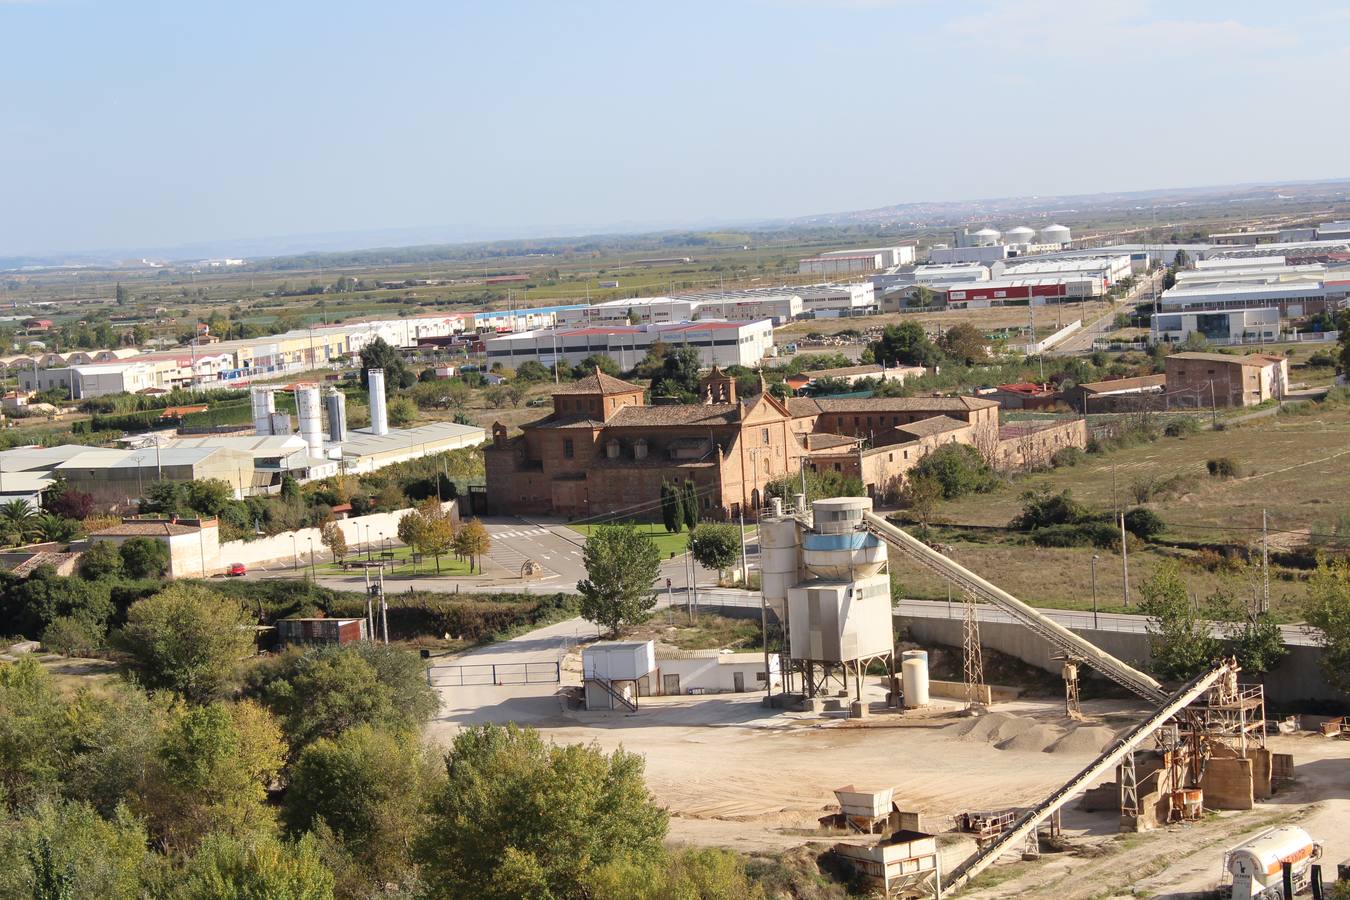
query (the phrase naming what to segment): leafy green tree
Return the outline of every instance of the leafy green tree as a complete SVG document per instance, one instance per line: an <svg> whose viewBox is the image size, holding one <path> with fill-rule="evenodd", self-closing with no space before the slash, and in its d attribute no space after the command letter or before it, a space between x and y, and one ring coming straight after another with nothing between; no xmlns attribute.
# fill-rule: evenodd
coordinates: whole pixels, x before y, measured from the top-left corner
<svg viewBox="0 0 1350 900"><path fill-rule="evenodd" d="M33 802L40 797L55 795L59 789L61 757L70 750L69 732L66 728L64 705L49 673L29 654L11 663L0 663L0 801L16 805Z"/></svg>
<svg viewBox="0 0 1350 900"><path fill-rule="evenodd" d="M1163 564L1143 586L1140 611L1150 617L1146 627L1149 633L1153 669L1164 679L1178 681L1189 679L1213 665L1221 655L1221 643L1212 635L1210 624L1199 616L1188 597L1185 583L1175 562L1169 562Z"/></svg>
<svg viewBox="0 0 1350 900"><path fill-rule="evenodd" d="M421 824L423 799L437 778L415 732L391 732L360 724L332 738L321 738L303 749L293 766L283 816L294 833L301 833L321 821L367 873L369 880L380 885L404 882L411 865L408 849Z"/></svg>
<svg viewBox="0 0 1350 900"><path fill-rule="evenodd" d="M292 845L265 834L234 835L212 834L206 838L188 863L181 882L173 894L179 900L331 900L334 896L334 876L324 864L317 841L308 834Z"/></svg>
<svg viewBox="0 0 1350 900"><path fill-rule="evenodd" d="M964 365L970 365L989 362L989 342L982 332L972 324L963 322L951 326L942 334L939 345L942 351L950 358Z"/></svg>
<svg viewBox="0 0 1350 900"><path fill-rule="evenodd" d="M1166 528L1164 520L1154 511L1144 507L1136 507L1126 512L1124 516L1124 524L1127 531L1142 540L1152 540L1161 535Z"/></svg>
<svg viewBox="0 0 1350 900"><path fill-rule="evenodd" d="M688 400L696 399L699 391L700 383L700 362L698 352L694 347L681 346L668 349L662 361L660 369L652 375L653 393L665 396L676 396Z"/></svg>
<svg viewBox="0 0 1350 900"><path fill-rule="evenodd" d="M392 398L398 390L412 387L416 382L416 376L407 366L398 350L389 344L382 337L377 337L360 350L362 388L368 389L368 374L371 369L383 369L386 395Z"/></svg>
<svg viewBox="0 0 1350 900"><path fill-rule="evenodd" d="M78 565L79 574L85 579L94 580L116 576L122 573L123 562L119 547L110 541L99 540L91 543L81 556Z"/></svg>
<svg viewBox="0 0 1350 900"><path fill-rule="evenodd" d="M582 617L616 634L622 626L638 624L646 620L657 601L652 585L660 573L660 553L653 541L634 525L600 525L586 540L582 556L588 577L576 585L581 597L580 613Z"/></svg>
<svg viewBox="0 0 1350 900"><path fill-rule="evenodd" d="M203 587L177 583L154 596L136 602L128 609L127 622L120 634L120 641L135 661L145 684L152 688L166 688L177 692L193 703L204 703L222 695L232 686L242 661L254 653L253 620L236 602L218 596Z"/></svg>
<svg viewBox="0 0 1350 900"><path fill-rule="evenodd" d="M79 532L79 523L73 520L60 517L48 512L42 512L37 515L33 524L34 537L38 540L63 543L73 540Z"/></svg>
<svg viewBox="0 0 1350 900"><path fill-rule="evenodd" d="M1336 318L1336 327L1339 332L1337 357L1339 366L1342 372L1350 374L1350 309L1338 311Z"/></svg>
<svg viewBox="0 0 1350 900"><path fill-rule="evenodd" d="M168 481L158 481L149 485L142 511L168 515L183 515L190 510L186 495L186 487L183 483Z"/></svg>
<svg viewBox="0 0 1350 900"><path fill-rule="evenodd" d="M234 488L227 482L221 479L209 478L191 482L186 485L185 502L190 509L199 514L209 516L217 516L234 498Z"/></svg>
<svg viewBox="0 0 1350 900"><path fill-rule="evenodd" d="M519 365L516 370L516 379L528 383L534 383L552 380L553 375L549 368L535 360L527 360Z"/></svg>
<svg viewBox="0 0 1350 900"><path fill-rule="evenodd" d="M169 569L170 559L168 545L150 537L134 537L123 542L119 549L125 572L129 577L139 579L163 577Z"/></svg>
<svg viewBox="0 0 1350 900"><path fill-rule="evenodd" d="M184 708L166 730L159 752L161 765L154 787L141 798L159 834L168 846L188 847L215 830L239 836L273 827L275 814L267 804L267 788L281 770L286 757L286 746L276 720L262 707L250 701Z"/></svg>
<svg viewBox="0 0 1350 900"><path fill-rule="evenodd" d="M680 505L683 523L685 527L691 530L697 526L700 517L699 506L699 496L693 480L685 480L680 489Z"/></svg>
<svg viewBox="0 0 1350 900"><path fill-rule="evenodd" d="M970 445L953 443L944 445L927 454L912 471L911 477L932 476L942 485L944 499L952 499L972 493L986 493L998 486L998 479L981 456L978 450Z"/></svg>
<svg viewBox="0 0 1350 900"><path fill-rule="evenodd" d="M1321 560L1308 582L1308 591L1303 610L1305 621L1318 631L1318 638L1323 650L1320 664L1328 682L1342 692L1350 693L1350 560Z"/></svg>
<svg viewBox="0 0 1350 900"><path fill-rule="evenodd" d="M901 492L901 502L921 524L925 525L929 523L939 501L943 498L944 490L941 481L931 474L918 474L907 478Z"/></svg>
<svg viewBox="0 0 1350 900"><path fill-rule="evenodd" d="M928 337L922 325L914 321L907 321L899 324L886 326L879 340L869 345L875 359L880 363L887 365L903 364L929 367L939 364L943 353Z"/></svg>
<svg viewBox="0 0 1350 900"><path fill-rule="evenodd" d="M597 368L605 374L615 377L620 376L620 368L618 363L611 355L599 353L588 355L575 367L579 378L593 373Z"/></svg>
<svg viewBox="0 0 1350 900"><path fill-rule="evenodd" d="M293 476L288 474L283 476L279 492L282 499L288 501L298 500L301 494L299 481Z"/></svg>
<svg viewBox="0 0 1350 900"><path fill-rule="evenodd" d="M587 885L597 870L613 865L637 866L656 865L663 861L667 814L653 802L644 785L642 758L619 749L608 756L594 746L546 744L533 729L487 725L470 727L457 736L447 756L447 782L431 799L430 824L414 848L425 890L436 897L494 900L522 897L588 897Z"/></svg>
<svg viewBox="0 0 1350 900"><path fill-rule="evenodd" d="M450 541L458 553L470 560L470 571L476 563L481 573L481 558L489 552L491 545L491 537L479 519L474 518L452 531L449 520L442 517L439 521L444 532L450 535Z"/></svg>
<svg viewBox="0 0 1350 900"><path fill-rule="evenodd" d="M741 534L739 526L729 524L701 523L689 534L688 544L690 552L695 560L703 567L720 571L732 567L739 559L741 548Z"/></svg>
<svg viewBox="0 0 1350 900"><path fill-rule="evenodd" d="M51 566L40 566L26 579L17 580L0 590L0 622L4 623L2 631L36 637L56 619L67 615L101 627L113 616L110 582L58 576Z"/></svg>
<svg viewBox="0 0 1350 900"><path fill-rule="evenodd" d="M766 900L765 889L748 875L742 857L733 851L717 848L682 848L669 853L664 861L656 862L646 859L614 861L594 871L587 883L587 896L596 900L674 900L686 898L737 898L741 900Z"/></svg>
<svg viewBox="0 0 1350 900"><path fill-rule="evenodd" d="M334 522L329 522L321 528L321 542L329 551L334 561L341 564L348 553L348 546L342 529ZM402 536L402 525L400 521L400 539Z"/></svg>
<svg viewBox="0 0 1350 900"><path fill-rule="evenodd" d="M296 753L320 738L333 738L349 728L364 724L399 730L415 730L438 708L435 694L427 684L423 666L416 655L400 649L364 643L342 647L287 653L261 668L251 680L255 690L282 721L288 742Z"/></svg>
<svg viewBox="0 0 1350 900"><path fill-rule="evenodd" d="M413 400L407 397L397 397L388 402L388 421L390 425L397 427L404 427L412 424L417 419L417 407Z"/></svg>
<svg viewBox="0 0 1350 900"><path fill-rule="evenodd" d="M37 510L23 498L0 503L0 540L7 544L20 544L25 542L36 534Z"/></svg>
<svg viewBox="0 0 1350 900"><path fill-rule="evenodd" d="M66 897L72 900L103 900L141 896L141 875L148 862L146 830L143 823L121 807L105 818L84 803L44 799L7 819L0 818L0 897Z"/></svg>
<svg viewBox="0 0 1350 900"><path fill-rule="evenodd" d="M683 528L682 503L679 485L663 480L660 490L661 513L664 526L669 533L677 533Z"/></svg>
<svg viewBox="0 0 1350 900"><path fill-rule="evenodd" d="M1231 593L1219 592L1209 598L1209 605L1221 620L1225 638L1232 656L1236 657L1243 671L1258 677L1274 669L1288 652L1281 629L1269 611L1256 612L1239 601Z"/></svg>

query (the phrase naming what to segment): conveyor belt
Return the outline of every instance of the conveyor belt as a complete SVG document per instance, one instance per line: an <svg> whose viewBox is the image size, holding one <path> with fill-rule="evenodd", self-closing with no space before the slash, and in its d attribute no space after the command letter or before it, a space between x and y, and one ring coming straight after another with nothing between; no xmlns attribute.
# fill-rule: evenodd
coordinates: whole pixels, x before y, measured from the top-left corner
<svg viewBox="0 0 1350 900"><path fill-rule="evenodd" d="M864 523L867 528L890 545L933 571L959 588L1008 612L1024 625L1063 651L1085 662L1120 685L1155 703L1164 702L1168 697L1159 682L1102 650L1095 645L920 541L878 515L869 512L864 514Z"/></svg>

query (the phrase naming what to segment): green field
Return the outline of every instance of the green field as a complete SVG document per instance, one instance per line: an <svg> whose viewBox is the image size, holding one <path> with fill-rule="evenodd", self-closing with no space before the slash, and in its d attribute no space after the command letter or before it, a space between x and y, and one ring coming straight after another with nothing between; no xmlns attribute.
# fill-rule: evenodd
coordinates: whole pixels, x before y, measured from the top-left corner
<svg viewBox="0 0 1350 900"><path fill-rule="evenodd" d="M636 525L653 540L664 559L686 552L689 532L670 533L659 523L636 523L630 523ZM569 528L584 536L589 536L599 525L571 524ZM745 530L748 537L754 530L754 526L746 525Z"/></svg>
<svg viewBox="0 0 1350 900"><path fill-rule="evenodd" d="M437 563L434 557L424 555L419 564L412 561L412 549L405 546L393 546L386 552L392 555L392 560L387 560L384 571L386 577L437 577ZM441 555L439 563L439 576L465 576L470 574L468 560L457 560L453 554ZM318 575L359 575L363 572L358 566L345 570L339 565L331 562L320 564L315 568ZM350 552L346 558L350 564L368 559L364 553ZM377 561L382 557L378 550L372 556ZM372 579L376 574L376 570L371 569Z"/></svg>

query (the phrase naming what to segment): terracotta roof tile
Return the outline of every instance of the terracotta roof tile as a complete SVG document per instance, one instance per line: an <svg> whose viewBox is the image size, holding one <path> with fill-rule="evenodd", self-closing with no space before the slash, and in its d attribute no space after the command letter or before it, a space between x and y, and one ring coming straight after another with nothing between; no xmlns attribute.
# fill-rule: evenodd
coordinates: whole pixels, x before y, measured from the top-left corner
<svg viewBox="0 0 1350 900"><path fill-rule="evenodd" d="M607 424L612 427L687 425L707 426L730 424L739 420L740 404L703 404L693 405L627 406L620 409L610 418Z"/></svg>
<svg viewBox="0 0 1350 900"><path fill-rule="evenodd" d="M624 393L642 390L641 387L598 371L569 384L561 385L554 389L552 393L556 395L563 394L599 394Z"/></svg>
<svg viewBox="0 0 1350 900"><path fill-rule="evenodd" d="M895 426L895 431L918 437L922 437L945 433L971 427L968 423L943 415L938 415L911 423Z"/></svg>

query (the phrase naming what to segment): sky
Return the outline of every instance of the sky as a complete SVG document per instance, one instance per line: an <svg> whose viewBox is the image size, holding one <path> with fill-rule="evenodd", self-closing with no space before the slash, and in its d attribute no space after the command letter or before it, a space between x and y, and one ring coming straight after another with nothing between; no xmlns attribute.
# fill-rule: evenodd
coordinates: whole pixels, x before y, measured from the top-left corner
<svg viewBox="0 0 1350 900"><path fill-rule="evenodd" d="M1350 123L1338 94L1350 61L1350 12L1319 4L1081 0L722 0L715 2L444 0L232 0L0 0L0 255L168 246L218 239L450 225L498 232L518 228L573 233L600 227L747 221L927 201L1096 192L1346 176Z"/></svg>

